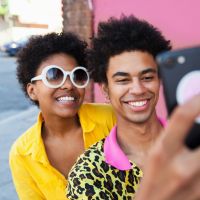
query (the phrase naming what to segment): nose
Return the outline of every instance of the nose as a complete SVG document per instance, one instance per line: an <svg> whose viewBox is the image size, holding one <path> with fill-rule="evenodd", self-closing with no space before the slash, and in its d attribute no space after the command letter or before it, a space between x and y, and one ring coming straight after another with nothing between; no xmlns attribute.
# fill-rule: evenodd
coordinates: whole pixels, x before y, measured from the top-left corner
<svg viewBox="0 0 200 200"><path fill-rule="evenodd" d="M140 95L145 93L146 90L144 86L140 80L139 79L135 79L130 85L129 89L129 93L136 95Z"/></svg>
<svg viewBox="0 0 200 200"><path fill-rule="evenodd" d="M69 76L67 76L65 81L61 87L61 89L64 89L71 90L75 87L71 81Z"/></svg>

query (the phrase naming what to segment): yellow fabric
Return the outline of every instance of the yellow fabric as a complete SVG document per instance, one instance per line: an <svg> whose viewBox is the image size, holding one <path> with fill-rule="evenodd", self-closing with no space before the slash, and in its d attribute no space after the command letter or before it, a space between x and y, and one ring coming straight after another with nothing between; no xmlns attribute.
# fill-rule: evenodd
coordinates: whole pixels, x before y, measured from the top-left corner
<svg viewBox="0 0 200 200"><path fill-rule="evenodd" d="M21 136L17 140L13 145L11 149L9 158L11 171L12 173L13 179L18 195L21 200L39 200L43 199L54 200L60 200L67 199L65 195L65 189L67 185L67 181L64 176L49 163L41 135L42 120L42 116L40 112L37 122ZM115 124L115 118L112 109L109 105L101 104L83 104L79 111L79 117L81 125L83 130L83 134L85 149L103 138L109 134L110 130Z"/></svg>

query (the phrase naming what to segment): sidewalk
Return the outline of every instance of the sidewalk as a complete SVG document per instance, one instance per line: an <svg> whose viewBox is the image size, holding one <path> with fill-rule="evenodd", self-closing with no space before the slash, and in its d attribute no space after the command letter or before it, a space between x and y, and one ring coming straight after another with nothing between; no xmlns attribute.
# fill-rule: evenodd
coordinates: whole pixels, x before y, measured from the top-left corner
<svg viewBox="0 0 200 200"><path fill-rule="evenodd" d="M9 168L8 159L9 151L12 144L16 139L16 138L29 128L36 120L37 119L38 109L34 106L25 111L16 114L10 117L0 121L0 200L18 200L18 198L13 185L11 175Z"/></svg>

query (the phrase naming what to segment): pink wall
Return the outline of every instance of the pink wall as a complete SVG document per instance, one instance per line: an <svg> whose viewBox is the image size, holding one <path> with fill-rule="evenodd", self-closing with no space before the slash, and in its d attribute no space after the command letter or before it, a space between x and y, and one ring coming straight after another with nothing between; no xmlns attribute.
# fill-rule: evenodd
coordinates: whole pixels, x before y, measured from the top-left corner
<svg viewBox="0 0 200 200"><path fill-rule="evenodd" d="M200 0L93 0L94 18L94 29L96 30L99 21L104 21L113 16L118 17L122 14L128 15L132 14L139 18L144 19L151 23L155 26L159 28L167 39L171 40L174 48L180 48L200 44ZM161 93L157 108L158 115L166 117L166 111L165 107L161 87ZM103 102L105 101L97 84L95 87L95 101L99 102Z"/></svg>

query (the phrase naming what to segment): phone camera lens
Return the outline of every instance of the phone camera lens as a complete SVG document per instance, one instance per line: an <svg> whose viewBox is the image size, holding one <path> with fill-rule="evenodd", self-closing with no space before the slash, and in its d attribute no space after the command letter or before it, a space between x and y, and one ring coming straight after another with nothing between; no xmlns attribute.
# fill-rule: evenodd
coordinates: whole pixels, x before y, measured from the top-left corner
<svg viewBox="0 0 200 200"><path fill-rule="evenodd" d="M180 56L177 58L177 62L180 64L184 64L186 60L184 56Z"/></svg>
<svg viewBox="0 0 200 200"><path fill-rule="evenodd" d="M165 63L168 67L169 65L169 67L175 65L173 64L177 62L176 61L175 58L171 57L167 57L169 58L166 58Z"/></svg>

